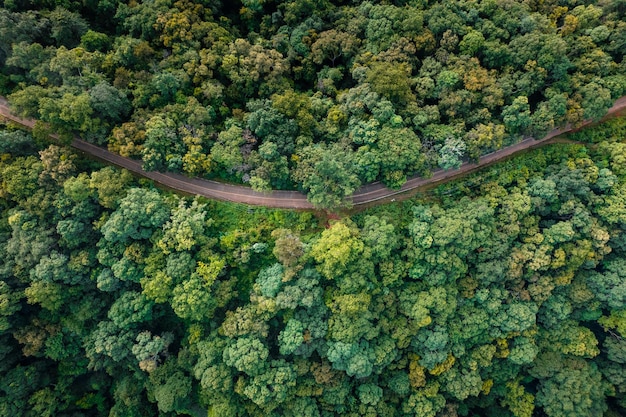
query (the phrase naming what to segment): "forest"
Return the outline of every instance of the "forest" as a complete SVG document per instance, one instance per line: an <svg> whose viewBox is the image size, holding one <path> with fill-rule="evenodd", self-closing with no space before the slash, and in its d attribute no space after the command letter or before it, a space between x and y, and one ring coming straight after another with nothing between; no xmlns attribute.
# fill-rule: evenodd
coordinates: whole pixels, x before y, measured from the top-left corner
<svg viewBox="0 0 626 417"><path fill-rule="evenodd" d="M601 119L614 100L626 94L626 0L421 0L371 1L333 0L149 1L0 0L0 91L19 115L39 120L32 131L0 122L0 417L162 416L223 417L616 417L626 415L626 117L613 118L454 181L424 191L411 198L358 211L345 208L357 187L376 180L396 189L412 174L427 176L438 168L448 169L531 136L539 137L556 127ZM240 205L173 193L148 180L82 155L67 145L75 135L143 163L144 168L247 184L256 190L297 189L322 210L292 211Z"/></svg>
<svg viewBox="0 0 626 417"><path fill-rule="evenodd" d="M102 416L329 417L333 416L428 417L487 416L508 417L618 416L626 414L626 119L617 119L577 134L576 139L586 139L594 145L557 144L529 152L405 202L385 205L333 221L316 212L281 211L178 196L117 169L75 155L70 148L39 141L25 132L8 128L0 132L0 395L0 416Z"/></svg>
<svg viewBox="0 0 626 417"><path fill-rule="evenodd" d="M145 170L171 171L247 184L256 190L299 189L318 207L332 209L349 204L349 196L361 185L378 180L398 189L411 174L428 175L433 169L458 167L461 162L517 142L527 135L539 138L555 127L600 118L617 98L626 93L626 5L624 1L558 0L401 0L380 2L339 0L245 0L228 2L181 0L78 1L4 0L0 15L0 89L20 115L40 119L39 135L51 131L70 138L74 133L125 156L141 159Z"/></svg>

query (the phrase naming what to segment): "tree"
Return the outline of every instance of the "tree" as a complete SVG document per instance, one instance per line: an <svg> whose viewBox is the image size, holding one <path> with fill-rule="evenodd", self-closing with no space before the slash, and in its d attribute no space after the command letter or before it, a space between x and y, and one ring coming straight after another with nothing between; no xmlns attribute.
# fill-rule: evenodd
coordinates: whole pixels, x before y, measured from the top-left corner
<svg viewBox="0 0 626 417"><path fill-rule="evenodd" d="M51 24L51 36L59 45L63 45L71 48L78 45L82 36L88 31L88 23L78 14L61 7L58 7L47 16Z"/></svg>
<svg viewBox="0 0 626 417"><path fill-rule="evenodd" d="M99 32L90 29L81 36L81 40L80 44L87 50L91 52L99 51L102 52L106 52L110 48L111 44L111 40L107 34Z"/></svg>
<svg viewBox="0 0 626 417"><path fill-rule="evenodd" d="M169 210L157 191L135 188L131 188L126 195L120 202L119 207L103 225L101 229L104 239L111 243L125 243L130 239L137 240L149 238L157 227L161 227L166 221L169 214Z"/></svg>
<svg viewBox="0 0 626 417"><path fill-rule="evenodd" d="M112 322L116 326L120 329L130 329L136 327L138 323L149 322L152 318L153 301L147 299L143 294L133 291L125 291L111 306L108 313L108 317Z"/></svg>
<svg viewBox="0 0 626 417"><path fill-rule="evenodd" d="M117 124L130 112L130 103L125 94L105 81L96 84L89 92L91 106L98 117L104 121L111 124Z"/></svg>
<svg viewBox="0 0 626 417"><path fill-rule="evenodd" d="M465 152L466 146L464 142L459 138L450 136L451 137L446 138L444 143L439 150L439 156L438 163L441 168L446 170L451 169L458 169L462 163L461 158Z"/></svg>
<svg viewBox="0 0 626 417"><path fill-rule="evenodd" d="M40 160L33 156L17 158L12 164L0 167L2 193L4 196L11 195L17 200L22 200L26 197L34 194L38 187L38 178L43 170L43 166Z"/></svg>
<svg viewBox="0 0 626 417"><path fill-rule="evenodd" d="M117 362L122 362L132 355L133 340L135 339L135 333L128 329L121 329L115 325L112 321L101 321L97 326L85 340L85 350L86 356L89 360L89 368L95 370L105 369L112 370Z"/></svg>
<svg viewBox="0 0 626 417"><path fill-rule="evenodd" d="M163 226L163 234L157 245L166 255L174 251L178 252L187 251L204 242L205 227L212 222L206 219L205 204L199 204L197 198L188 208L185 201L181 199L177 207L172 211L170 219Z"/></svg>
<svg viewBox="0 0 626 417"><path fill-rule="evenodd" d="M251 400L257 405L268 411L278 407L288 399L296 385L296 373L293 366L282 360L278 361L271 361L267 370L260 374L253 376L243 390L243 394Z"/></svg>
<svg viewBox="0 0 626 417"><path fill-rule="evenodd" d="M224 363L235 368L240 372L243 372L251 376L261 375L266 367L265 361L269 355L267 348L258 338L246 337L242 337L234 340L224 349L223 354Z"/></svg>
<svg viewBox="0 0 626 417"><path fill-rule="evenodd" d="M193 321L202 321L211 318L217 303L211 291L211 286L212 282L207 282L197 273L192 273L190 277L174 287L172 294L171 306L175 313L181 318Z"/></svg>
<svg viewBox="0 0 626 417"><path fill-rule="evenodd" d="M604 265L605 269L603 273L593 272L587 278L587 282L589 286L593 291L597 299L607 304L610 309L619 308L623 306L626 301L626 284L625 275L626 271L624 271L625 264L620 258L615 260L607 261Z"/></svg>
<svg viewBox="0 0 626 417"><path fill-rule="evenodd" d="M410 67L405 64L397 64L386 62L374 62L368 71L366 80L371 86L372 90L389 100L396 105L403 106L415 100L415 97L412 92L409 76L410 74Z"/></svg>
<svg viewBox="0 0 626 417"><path fill-rule="evenodd" d="M216 142L211 149L211 156L213 160L224 168L232 172L243 164L244 160L240 149L246 142L243 129L234 124L219 133L218 138Z"/></svg>
<svg viewBox="0 0 626 417"><path fill-rule="evenodd" d="M523 133L525 129L529 126L531 121L530 114L530 108L528 104L528 98L524 96L517 96L510 105L505 107L502 112L504 123L510 133L514 134Z"/></svg>
<svg viewBox="0 0 626 417"><path fill-rule="evenodd" d="M329 348L327 354L327 358L333 365L334 369L345 371L348 376L353 376L357 378L363 378L369 376L373 370L373 364L368 351L369 344L364 340L359 343L333 342L329 343Z"/></svg>
<svg viewBox="0 0 626 417"><path fill-rule="evenodd" d="M294 266L298 261L298 260L304 253L304 246L299 237L287 229L277 229L272 232L272 237L276 239L273 251L274 256L287 268Z"/></svg>
<svg viewBox="0 0 626 417"><path fill-rule="evenodd" d="M333 29L331 29L320 33L316 40L311 46L311 59L317 64L321 64L326 60L330 60L332 66L336 66L336 60L340 58L346 63L350 58L358 49L360 45L360 39L351 34Z"/></svg>
<svg viewBox="0 0 626 417"><path fill-rule="evenodd" d="M88 132L96 132L99 126L97 121L93 117L93 110L89 96L86 92L76 95L69 93L65 93L59 99L47 98L41 98L39 105L40 105L39 112L43 121L50 123L53 129L57 129L62 133L68 133L73 131Z"/></svg>
<svg viewBox="0 0 626 417"><path fill-rule="evenodd" d="M150 375L151 390L157 403L158 408L162 413L177 412L183 412L188 410L191 404L191 399L189 395L192 390L192 383L190 377L176 366L176 359L171 358L163 365L154 370Z"/></svg>
<svg viewBox="0 0 626 417"><path fill-rule="evenodd" d="M542 407L544 412L550 417L563 416L575 416L581 413L592 415L603 413L607 408L604 398L602 377L596 366L578 358L560 360L562 367L550 372L549 377L541 381L536 396L536 405Z"/></svg>
<svg viewBox="0 0 626 417"><path fill-rule="evenodd" d="M485 42L485 36L479 31L473 30L465 34L459 44L459 48L462 54L470 56L474 55L481 49Z"/></svg>
<svg viewBox="0 0 626 417"><path fill-rule="evenodd" d="M601 86L593 82L588 84L587 84L580 89L580 94L582 95L583 99L581 104L584 111L583 116L585 119L598 120L604 116L612 104L612 99L610 90Z"/></svg>
<svg viewBox="0 0 626 417"><path fill-rule="evenodd" d="M296 170L292 175L296 180L301 182L303 187L308 191L307 198L314 205L319 208L334 209L350 205L348 198L359 186L360 182L356 174L350 151L338 145L330 147L324 147L320 145L312 145L304 148L300 153Z"/></svg>
<svg viewBox="0 0 626 417"><path fill-rule="evenodd" d="M304 327L302 323L295 319L290 319L282 332L279 334L278 339L280 348L280 353L283 355L289 355L295 352L301 345L304 341Z"/></svg>
<svg viewBox="0 0 626 417"><path fill-rule="evenodd" d="M517 381L508 381L506 385L507 390L503 400L501 401L502 405L507 407L515 417L531 417L534 409L534 396L526 391L524 387Z"/></svg>
<svg viewBox="0 0 626 417"><path fill-rule="evenodd" d="M270 142L275 144L278 152L282 155L290 156L295 151L295 142L298 131L297 123L292 119L286 117L277 110L272 108L270 100L256 101L249 102L248 106L252 112L247 116L247 126L256 137L261 140L264 144Z"/></svg>
<svg viewBox="0 0 626 417"><path fill-rule="evenodd" d="M57 76L49 69L49 61L55 54L54 48L50 47L44 47L38 43L21 42L13 44L12 54L6 61L7 65L21 70L26 80L33 83L44 83L48 82L55 83Z"/></svg>
<svg viewBox="0 0 626 417"><path fill-rule="evenodd" d="M358 230L352 223L337 222L323 232L319 240L312 245L310 253L319 264L318 268L323 275L328 279L333 279L343 274L351 263L357 261L363 253L365 247L363 242L358 238Z"/></svg>
<svg viewBox="0 0 626 417"><path fill-rule="evenodd" d="M262 269L257 277L256 282L262 295L266 297L275 297L279 290L282 284L284 273L284 267L280 264L277 263L267 268Z"/></svg>
<svg viewBox="0 0 626 417"><path fill-rule="evenodd" d="M104 207L110 209L117 208L125 195L125 190L132 180L131 174L125 170L121 170L108 166L91 173L89 184L90 188L96 191L99 204Z"/></svg>
<svg viewBox="0 0 626 417"><path fill-rule="evenodd" d="M152 116L146 123L146 129L144 146L142 151L143 169L149 171L155 171L168 169L177 171L182 167L182 159L183 151L182 144L176 132L175 122L170 118L162 115Z"/></svg>

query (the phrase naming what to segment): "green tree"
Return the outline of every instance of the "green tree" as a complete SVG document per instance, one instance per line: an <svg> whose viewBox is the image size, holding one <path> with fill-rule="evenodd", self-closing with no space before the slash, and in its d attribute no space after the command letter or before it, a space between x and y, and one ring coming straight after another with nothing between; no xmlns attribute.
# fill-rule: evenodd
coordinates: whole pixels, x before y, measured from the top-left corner
<svg viewBox="0 0 626 417"><path fill-rule="evenodd" d="M196 246L204 243L205 228L212 222L206 219L205 204L199 204L198 200L194 200L192 204L188 207L184 200L180 199L178 207L172 210L170 219L162 226L163 234L157 245L166 255L174 251L181 252L190 250Z"/></svg>
<svg viewBox="0 0 626 417"><path fill-rule="evenodd" d="M142 239L147 239L151 236L155 229L162 226L166 221L169 214L169 210L162 199L158 192L152 190L148 190L137 188L131 188L126 195L120 202L119 206L102 226L101 231L104 237L108 242L113 243L119 242L124 243L131 239L137 240Z"/></svg>
<svg viewBox="0 0 626 417"><path fill-rule="evenodd" d="M307 196L308 200L317 207L331 210L350 205L349 197L358 187L360 183L355 171L351 153L346 149L340 146L325 147L318 145L312 145L304 148L299 155L297 169L292 175L296 180L301 182L303 187L308 191Z"/></svg>
<svg viewBox="0 0 626 417"><path fill-rule="evenodd" d="M235 368L240 372L243 372L251 376L261 375L266 367L265 360L269 357L269 352L266 346L258 338L242 337L231 342L223 351L223 357L224 363Z"/></svg>
<svg viewBox="0 0 626 417"><path fill-rule="evenodd" d="M48 15L51 26L51 37L60 45L64 45L68 47L74 47L80 42L81 36L87 32L89 26L85 20L77 13L73 12L61 7L58 7Z"/></svg>
<svg viewBox="0 0 626 417"><path fill-rule="evenodd" d="M328 279L334 279L344 273L350 264L360 259L365 247L363 242L358 235L358 230L352 223L337 222L330 228L324 231L319 240L312 245L310 253L318 263L320 272Z"/></svg>

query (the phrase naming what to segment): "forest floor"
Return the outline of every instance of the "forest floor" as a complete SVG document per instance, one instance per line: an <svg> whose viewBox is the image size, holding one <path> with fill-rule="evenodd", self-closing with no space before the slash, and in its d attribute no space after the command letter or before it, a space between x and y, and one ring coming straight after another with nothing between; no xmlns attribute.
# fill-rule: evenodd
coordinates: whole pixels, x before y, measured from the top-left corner
<svg viewBox="0 0 626 417"><path fill-rule="evenodd" d="M266 193L254 191L250 187L228 184L217 181L188 177L180 174L143 171L141 161L134 160L121 156L76 137L71 144L76 149L106 162L126 169L143 177L148 178L165 187L191 194L199 195L209 198L245 204L288 209L315 209L302 192L275 190ZM592 123L588 121L575 128L568 126L553 130L540 140L529 137L515 144L485 155L481 156L479 162L465 162L456 170L435 170L429 178L416 176L409 178L401 188L395 190L387 188L381 181L364 185L353 194L352 203L355 208L364 208L397 200L409 198L421 189L452 180L468 174L527 150L551 143L555 137L581 128ZM0 115L8 120L32 129L35 123L33 119L24 119L13 115L5 98L0 96ZM609 110L604 119L618 115L626 111L626 96L617 100Z"/></svg>

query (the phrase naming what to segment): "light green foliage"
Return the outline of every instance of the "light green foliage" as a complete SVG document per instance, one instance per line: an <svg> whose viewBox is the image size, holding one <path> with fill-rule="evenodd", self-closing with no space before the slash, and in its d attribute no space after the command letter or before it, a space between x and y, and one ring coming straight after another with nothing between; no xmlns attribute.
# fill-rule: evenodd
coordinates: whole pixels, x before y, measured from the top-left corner
<svg viewBox="0 0 626 417"><path fill-rule="evenodd" d="M98 201L103 207L111 209L117 208L125 193L125 189L132 179L131 174L125 170L120 171L112 167L106 167L98 171L93 172L90 177L90 188L97 192Z"/></svg>
<svg viewBox="0 0 626 417"><path fill-rule="evenodd" d="M320 272L328 279L332 279L344 272L350 263L357 260L364 250L364 244L357 235L358 231L352 223L337 222L330 228L324 231L319 239L311 248L311 254L320 265Z"/></svg>
<svg viewBox="0 0 626 417"><path fill-rule="evenodd" d="M19 160L19 163L13 164L3 167L0 173L2 192L14 195L16 199L33 194L37 188L37 179L43 170L43 166L38 158L30 156Z"/></svg>
<svg viewBox="0 0 626 417"><path fill-rule="evenodd" d="M174 157L182 152L180 139L176 132L175 122L169 117L162 115L156 115L146 122L146 126L145 141L142 154L143 165L142 168L148 171L163 170L167 169L178 170L181 168L182 160L180 161Z"/></svg>
<svg viewBox="0 0 626 417"><path fill-rule="evenodd" d="M372 384L363 384L358 387L358 395L360 400L363 404L372 405L376 405L381 399L383 394L382 390L379 386Z"/></svg>
<svg viewBox="0 0 626 417"><path fill-rule="evenodd" d="M205 205L199 204L196 199L188 208L184 200L180 200L177 208L173 210L169 221L163 225L164 234L157 244L158 247L162 249L166 255L173 251L181 252L190 250L198 243L203 244L205 228L209 223L206 219Z"/></svg>
<svg viewBox="0 0 626 417"><path fill-rule="evenodd" d="M169 214L169 210L158 193L154 191L137 188L132 188L120 202L119 207L101 228L104 238L111 243L122 242L126 242L130 239L147 239L152 235L154 228L159 227L164 224Z"/></svg>
<svg viewBox="0 0 626 417"><path fill-rule="evenodd" d="M521 133L531 124L530 113L530 108L528 102L528 98L525 96L517 96L511 104L503 109L503 120L506 126L510 131L512 133Z"/></svg>
<svg viewBox="0 0 626 417"><path fill-rule="evenodd" d="M40 304L43 308L52 312L57 312L63 304L63 289L61 285L53 282L36 281L23 291L29 304Z"/></svg>
<svg viewBox="0 0 626 417"><path fill-rule="evenodd" d="M466 146L460 138L448 137L439 151L439 157L438 164L443 169L458 169L462 163L461 159L465 151Z"/></svg>
<svg viewBox="0 0 626 417"><path fill-rule="evenodd" d="M284 330L279 334L278 338L280 349L281 354L286 355L292 354L302 343L304 340L304 327L302 323L295 319L290 319L287 323Z"/></svg>
<svg viewBox="0 0 626 417"><path fill-rule="evenodd" d="M335 342L329 344L328 356L328 360L333 364L333 368L340 370L345 371L348 376L353 376L360 378L369 376L373 370L373 364L368 351L369 345L365 340L360 343L347 343L339 341Z"/></svg>
<svg viewBox="0 0 626 417"><path fill-rule="evenodd" d="M304 253L303 245L299 237L287 229L277 229L272 232L272 236L276 239L273 250L274 255L284 266L289 267L293 266Z"/></svg>
<svg viewBox="0 0 626 417"><path fill-rule="evenodd" d="M396 250L398 246L398 236L395 232L393 224L389 223L384 219L381 219L375 216L367 216L366 215L361 233L362 239L367 248L371 250L374 259L384 260L389 258L390 254Z"/></svg>
<svg viewBox="0 0 626 417"><path fill-rule="evenodd" d="M448 358L449 352L449 336L446 330L439 325L432 330L424 330L419 333L413 343L422 358L420 360L420 364L430 370L434 369L435 366L443 362Z"/></svg>
<svg viewBox="0 0 626 417"><path fill-rule="evenodd" d="M233 169L244 162L239 148L245 143L245 139L243 137L243 130L239 127L235 125L231 125L228 129L221 132L220 133L216 142L211 149L211 155L214 161L220 164L227 169Z"/></svg>
<svg viewBox="0 0 626 417"><path fill-rule="evenodd" d="M519 365L528 364L533 362L539 350L532 339L525 337L518 337L514 339L514 343L507 358L509 360L514 363Z"/></svg>
<svg viewBox="0 0 626 417"><path fill-rule="evenodd" d="M444 408L446 402L444 397L438 393L439 387L437 384L433 384L410 395L402 404L402 410L409 415L416 416L434 417L440 411Z"/></svg>
<svg viewBox="0 0 626 417"><path fill-rule="evenodd" d="M292 366L284 361L272 361L266 371L260 374L253 376L243 390L244 395L257 405L267 410L271 410L277 407L287 399L290 392L296 385L296 374Z"/></svg>
<svg viewBox="0 0 626 417"><path fill-rule="evenodd" d="M121 329L115 325L112 321L101 321L98 325L85 341L85 345L86 355L89 360L89 367L94 370L103 369L109 366L114 362L119 362L130 356L134 337L133 332L127 329Z"/></svg>
<svg viewBox="0 0 626 417"><path fill-rule="evenodd" d="M267 268L260 271L256 281L259 287L261 294L267 297L275 297L279 290L282 284L283 276L283 268L281 264L275 264Z"/></svg>
<svg viewBox="0 0 626 417"><path fill-rule="evenodd" d="M211 291L210 283L206 283L198 273L194 273L187 279L173 288L172 294L171 305L175 313L181 318L196 321L201 321L210 318L216 305L216 301Z"/></svg>
<svg viewBox="0 0 626 417"><path fill-rule="evenodd" d="M160 360L160 355L167 355L167 349L173 340L173 333L166 333L161 336L153 335L148 331L143 331L137 336L135 345L132 348L132 352L139 362L140 368L151 373L158 365Z"/></svg>
<svg viewBox="0 0 626 417"><path fill-rule="evenodd" d="M150 321L152 317L152 309L153 303L147 299L143 294L135 292L129 291L124 293L114 302L109 311L108 316L114 325L121 329L126 329L134 327L139 323Z"/></svg>
<svg viewBox="0 0 626 417"><path fill-rule="evenodd" d="M360 186L360 180L356 174L351 152L345 147L337 145L330 147L324 147L320 145L313 145L302 149L298 156L298 165L293 174L294 179L301 181L304 188L308 190L307 198L317 207L331 210L350 205L349 196Z"/></svg>
<svg viewBox="0 0 626 417"><path fill-rule="evenodd" d="M0 88L17 114L38 119L33 138L20 132L0 133L0 415L203 415L233 417L428 416L617 416L626 411L624 280L626 241L624 122L621 118L572 135L573 140L600 144L595 147L558 143L507 160L406 201L369 209L349 218L351 195L363 184L378 181L398 189L410 175L458 166L530 135L539 138L554 128L599 118L624 91L625 1L441 1L351 2L327 0L245 0L239 4L174 0L46 3L6 0L0 13ZM324 213L301 214L174 197L112 167L103 168L46 141L51 131L67 144L75 134L125 156L142 157L145 168L245 183L258 190L299 189Z"/></svg>
<svg viewBox="0 0 626 417"><path fill-rule="evenodd" d="M258 338L242 337L231 342L223 351L223 359L225 364L233 367L240 371L252 376L261 374L266 366L265 361L268 357L269 353L266 347Z"/></svg>
<svg viewBox="0 0 626 417"><path fill-rule="evenodd" d="M507 407L515 417L531 417L534 409L534 396L531 394L525 391L524 387L517 381L511 381L506 384L507 391L505 396L502 401L502 405Z"/></svg>
<svg viewBox="0 0 626 417"><path fill-rule="evenodd" d="M40 261L42 257L49 253L50 248L53 246L52 231L45 228L37 220L34 216L27 212L22 210L18 210L14 212L11 212L8 218L8 224L11 228L11 237L7 240L6 249L6 253L12 260L17 272L30 270Z"/></svg>

